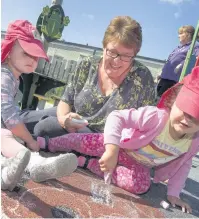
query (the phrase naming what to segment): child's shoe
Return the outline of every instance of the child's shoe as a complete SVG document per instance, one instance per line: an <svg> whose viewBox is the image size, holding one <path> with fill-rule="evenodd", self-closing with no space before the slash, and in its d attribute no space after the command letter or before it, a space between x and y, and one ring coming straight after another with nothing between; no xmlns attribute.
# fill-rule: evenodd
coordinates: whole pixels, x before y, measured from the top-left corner
<svg viewBox="0 0 199 219"><path fill-rule="evenodd" d="M28 149L24 148L25 149L20 150L15 157L9 158L7 162L8 165L3 167L1 171L1 189L3 190L7 190L11 191L14 189L21 178L27 165L28 165L30 158L30 152Z"/></svg>
<svg viewBox="0 0 199 219"><path fill-rule="evenodd" d="M35 165L29 170L30 172L30 177L33 181L37 182L41 182L45 181L49 179L53 179L62 177L67 176L73 173L76 169L78 165L78 161L76 155L72 154L73 153L70 153L66 154L61 154L58 156L46 158L40 163Z"/></svg>

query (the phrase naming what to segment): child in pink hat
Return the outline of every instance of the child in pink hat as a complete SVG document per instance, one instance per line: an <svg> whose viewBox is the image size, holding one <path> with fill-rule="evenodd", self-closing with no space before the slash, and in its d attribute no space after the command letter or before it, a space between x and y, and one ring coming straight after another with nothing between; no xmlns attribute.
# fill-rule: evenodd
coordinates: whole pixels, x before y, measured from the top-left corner
<svg viewBox="0 0 199 219"><path fill-rule="evenodd" d="M27 164L29 168L31 178L35 181L40 182L52 178L62 177L62 176L71 174L77 168L77 157L73 154L66 154L51 158L44 158L40 156L32 153L29 151L37 152L40 148L37 142L31 135L27 129L19 115L19 110L15 104L14 99L18 90L19 82L19 78L23 72L27 74L34 72L37 66L39 58L45 58L48 62L48 58L43 46L41 38L36 28L31 23L26 20L17 20L9 24L5 37L1 45L1 65L2 63L1 72L1 118L2 122L1 131L1 152L5 159L1 166L2 173L1 188L5 190L6 189L12 191L21 177ZM23 146L19 141L24 141L29 149Z"/></svg>
<svg viewBox="0 0 199 219"><path fill-rule="evenodd" d="M107 119L104 137L104 143L106 149L99 162L102 172L113 171L119 161L118 159L119 149L123 150L135 161L140 165L146 166L150 168L154 167L156 171L154 179L155 182L168 180L167 193L167 200L174 206L176 205L182 207L183 211L192 212L191 208L187 203L180 199L179 195L185 184L186 179L191 168L192 159L199 151L199 67L195 67L190 75L186 76L183 81L164 93L157 107L148 106L137 109L139 110L131 109L112 112ZM126 183L128 183L127 174Z"/></svg>
<svg viewBox="0 0 199 219"><path fill-rule="evenodd" d="M185 77L183 81L171 88L163 94L158 106L148 106L137 109L129 109L114 111L108 116L105 127L104 134L96 133L81 134L73 133L50 139L47 143L44 138L40 137L37 138L41 148L48 148L51 152L76 150L79 155L78 159L79 165L87 168L94 173L103 178L105 172L112 173L112 182L116 185L135 194L141 194L147 192L151 185L150 169L155 168L154 182L164 181L168 180L167 191L167 199L173 205L181 206L183 211L192 212L191 208L187 203L180 199L180 193L184 186L192 164L192 159L199 151L199 67L195 67L189 75Z"/></svg>

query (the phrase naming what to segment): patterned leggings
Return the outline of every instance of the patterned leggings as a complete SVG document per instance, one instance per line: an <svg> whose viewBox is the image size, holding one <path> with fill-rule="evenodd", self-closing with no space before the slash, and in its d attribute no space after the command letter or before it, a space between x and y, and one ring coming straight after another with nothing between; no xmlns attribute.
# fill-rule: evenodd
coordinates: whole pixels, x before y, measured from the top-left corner
<svg viewBox="0 0 199 219"><path fill-rule="evenodd" d="M149 189L150 185L150 169L138 163L132 158L125 153L123 149L120 149L118 159L118 164L114 171L112 175L112 182L119 187L128 191L135 194L141 194L145 192ZM103 138L103 134L95 133L86 133L88 134L80 133L81 134L75 133L72 133L49 139L48 147L51 152L61 152L65 151L70 152L68 151L74 150L83 154L92 156L101 157L105 150L105 148L103 144L104 140ZM87 168L92 172L101 177L103 177L103 173L100 169L99 163L97 158L91 158L88 163ZM41 137L38 138L42 139Z"/></svg>

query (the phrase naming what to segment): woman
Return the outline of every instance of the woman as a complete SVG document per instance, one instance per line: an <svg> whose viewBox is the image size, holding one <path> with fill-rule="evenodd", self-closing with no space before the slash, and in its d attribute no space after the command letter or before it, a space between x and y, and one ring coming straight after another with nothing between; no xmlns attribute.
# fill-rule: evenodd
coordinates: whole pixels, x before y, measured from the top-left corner
<svg viewBox="0 0 199 219"><path fill-rule="evenodd" d="M178 82L180 77L181 73L186 57L187 53L189 49L194 35L195 29L193 26L187 25L179 28L178 33L180 44L169 56L167 61L162 69L161 78L158 84L157 88L157 92L158 96L160 96L168 89ZM199 44L196 42L193 53L193 57L191 58L197 57L199 54ZM192 66L188 66L190 70L194 67L194 63L190 63L192 64Z"/></svg>
<svg viewBox="0 0 199 219"><path fill-rule="evenodd" d="M141 106L153 104L155 97L154 84L152 76L149 70L142 64L135 60L135 57L140 50L142 42L142 32L140 24L128 16L118 16L111 21L105 33L103 41L103 56L99 61L95 57L89 58L85 58L80 64L75 72L71 75L70 80L67 86L60 102L57 108L57 117L49 117L41 121L36 125L34 130L36 136L42 136L46 135L53 137L65 134L71 132L97 132L102 133L104 130L105 121L110 112L114 110L134 107L137 108ZM80 118L82 117L88 120L88 127L71 123L71 118Z"/></svg>

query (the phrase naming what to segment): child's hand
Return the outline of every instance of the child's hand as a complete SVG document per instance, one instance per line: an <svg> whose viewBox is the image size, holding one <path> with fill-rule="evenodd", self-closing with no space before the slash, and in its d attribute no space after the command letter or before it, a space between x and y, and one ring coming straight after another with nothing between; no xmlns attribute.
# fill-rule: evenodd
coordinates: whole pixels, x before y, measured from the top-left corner
<svg viewBox="0 0 199 219"><path fill-rule="evenodd" d="M31 142L27 143L28 148L29 148L33 151L39 151L40 147L38 143L36 142L38 141L32 140Z"/></svg>
<svg viewBox="0 0 199 219"><path fill-rule="evenodd" d="M100 168L102 172L107 172L114 171L112 170L116 167L118 158L119 147L115 145L106 145L106 150L103 154L100 160L99 159Z"/></svg>
<svg viewBox="0 0 199 219"><path fill-rule="evenodd" d="M187 213L191 213L192 212L192 208L188 205L190 204L188 204L180 199L180 198L173 196L169 196L168 194L167 199L171 204L174 208L176 205L180 207L182 207L182 211L185 212L187 211Z"/></svg>

